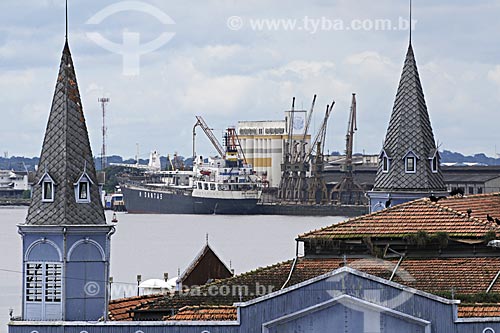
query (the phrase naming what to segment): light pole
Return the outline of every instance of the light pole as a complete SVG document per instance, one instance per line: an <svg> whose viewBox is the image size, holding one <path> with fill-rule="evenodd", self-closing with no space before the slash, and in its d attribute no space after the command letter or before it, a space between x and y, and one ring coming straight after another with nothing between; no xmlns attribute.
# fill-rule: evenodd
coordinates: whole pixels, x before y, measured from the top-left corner
<svg viewBox="0 0 500 333"><path fill-rule="evenodd" d="M139 286L141 282L142 278L142 277L139 273L137 276L137 296L140 296L139 291Z"/></svg>

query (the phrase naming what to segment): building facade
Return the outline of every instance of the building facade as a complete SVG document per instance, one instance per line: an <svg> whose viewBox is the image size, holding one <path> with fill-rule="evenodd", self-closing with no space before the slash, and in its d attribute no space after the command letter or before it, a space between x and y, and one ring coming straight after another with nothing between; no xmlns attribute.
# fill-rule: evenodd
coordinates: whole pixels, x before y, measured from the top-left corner
<svg viewBox="0 0 500 333"><path fill-rule="evenodd" d="M23 197L24 192L30 190L29 179L29 172L25 171L0 170L0 197L20 198Z"/></svg>
<svg viewBox="0 0 500 333"><path fill-rule="evenodd" d="M39 165L32 190L32 199L25 222L18 226L23 246L23 280L21 322L38 321L71 321L76 320L95 321L107 317L110 240L114 227L106 223L100 195L100 191L91 150L77 82L68 42L66 40L64 47Z"/></svg>
<svg viewBox="0 0 500 333"><path fill-rule="evenodd" d="M258 176L262 178L267 183L269 187L277 188L280 183L282 171L281 166L284 156L285 143L288 138L290 111L285 111L285 120L265 121L239 121L237 131L245 157L248 163L252 164ZM294 117L293 124L293 140L303 140L305 127L307 110L297 110L293 112ZM307 132L305 137L307 144L310 144L310 136Z"/></svg>

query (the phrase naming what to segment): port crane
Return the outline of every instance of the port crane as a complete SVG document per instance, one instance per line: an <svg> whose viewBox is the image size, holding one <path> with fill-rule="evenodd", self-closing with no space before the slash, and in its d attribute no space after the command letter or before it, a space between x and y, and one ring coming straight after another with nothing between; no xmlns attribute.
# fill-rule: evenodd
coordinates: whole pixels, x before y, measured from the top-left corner
<svg viewBox="0 0 500 333"><path fill-rule="evenodd" d="M345 204L349 205L362 204L364 200L364 193L363 189L354 179L353 174L354 170L353 159L353 146L354 134L357 130L356 107L356 94L352 92L352 98L346 138L345 160L340 170L343 172L343 176L340 182L336 184L332 191L332 202L339 204Z"/></svg>
<svg viewBox="0 0 500 333"><path fill-rule="evenodd" d="M332 102L331 106L327 106L327 110L319 131L316 134L313 144L308 148L307 137L311 122L316 100L315 94L305 123L304 132L300 140L295 140L293 132L294 128L295 98L292 99L292 107L289 115L288 124L288 135L284 147L284 155L283 162L281 166L282 175L278 191L278 198L285 201L298 201L302 202L311 201L316 201L316 192L320 192L320 201L324 202L328 200L326 185L323 180L322 176L317 174L316 170L321 174L323 170L323 153L328 119L335 102ZM313 178L306 178L313 166Z"/></svg>
<svg viewBox="0 0 500 333"><path fill-rule="evenodd" d="M304 133L299 141L295 140L294 136L295 106L295 96L292 100L292 106L287 119L287 139L284 145L284 153L283 162L281 165L282 176L278 190L278 197L283 200L292 201L301 201L305 200L307 190L306 179L307 172L309 171L309 166L306 160L307 135L311 120L316 98L315 94L313 100L304 128Z"/></svg>
<svg viewBox="0 0 500 333"><path fill-rule="evenodd" d="M213 133L211 129L207 124L204 119L200 116L196 116L197 121L193 127L193 160L196 156L195 146L196 128L197 127L201 127L204 132L214 147L217 151L221 158L225 158L225 151L224 149Z"/></svg>
<svg viewBox="0 0 500 333"><path fill-rule="evenodd" d="M225 133L223 139L224 146L218 141L212 130L201 116L196 116L197 121L193 127L193 161L196 157L195 143L196 133L196 127L201 127L204 132L214 147L217 151L220 157L226 160L230 165L234 165L238 164L240 160L243 160L243 163L246 164L246 159L242 149L240 141L236 133L236 129L233 127L228 128Z"/></svg>
<svg viewBox="0 0 500 333"><path fill-rule="evenodd" d="M327 105L324 117L320 127L311 146L307 157L311 166L311 175L308 186L308 199L310 203L327 203L329 200L328 192L323 175L324 171L324 149L326 138L327 127L328 121L334 107L335 101L332 101L331 105Z"/></svg>

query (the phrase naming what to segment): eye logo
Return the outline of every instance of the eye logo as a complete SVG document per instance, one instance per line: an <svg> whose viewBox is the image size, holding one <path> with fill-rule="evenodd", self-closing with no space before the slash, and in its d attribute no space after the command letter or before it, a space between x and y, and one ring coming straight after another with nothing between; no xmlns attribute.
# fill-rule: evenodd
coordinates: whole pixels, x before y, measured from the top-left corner
<svg viewBox="0 0 500 333"><path fill-rule="evenodd" d="M107 39L100 33L95 31L86 33L86 36L101 47L111 52L122 55L123 61L123 75L132 76L139 75L140 70L140 56L154 51L166 44L174 37L175 32L163 32L155 39L144 44L140 44L140 33L136 32L123 31L123 44L115 43ZM108 6L99 11L86 22L86 24L93 25L98 25L105 19L117 13L134 11L148 14L154 17L161 23L165 25L176 24L168 15L156 7L146 3L138 1L123 1Z"/></svg>

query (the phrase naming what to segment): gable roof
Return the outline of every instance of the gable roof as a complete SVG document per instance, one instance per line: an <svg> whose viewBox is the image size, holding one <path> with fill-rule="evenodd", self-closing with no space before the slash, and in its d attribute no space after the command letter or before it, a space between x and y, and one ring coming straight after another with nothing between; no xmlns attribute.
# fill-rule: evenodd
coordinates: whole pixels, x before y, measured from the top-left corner
<svg viewBox="0 0 500 333"><path fill-rule="evenodd" d="M427 198L420 199L391 207L377 212L347 220L343 222L297 236L299 240L322 239L358 239L366 237L402 237L408 234L424 231L429 233L446 232L451 237L480 238L490 231L499 232L499 226L495 223L490 222L486 219L487 214L500 218L500 193L477 195L458 198L443 198L436 203ZM470 218L467 212L468 208L472 210Z"/></svg>
<svg viewBox="0 0 500 333"><path fill-rule="evenodd" d="M386 153L393 161L388 172L382 172L382 165L380 161L373 191L422 191L426 192L435 191L445 191L446 189L441 172L433 173L428 158L432 158L436 149L435 141L425 100L411 43L410 43L407 53L396 96L382 151ZM409 151L413 151L415 155L422 158L419 162L416 173L412 174L405 173L403 158Z"/></svg>
<svg viewBox="0 0 500 333"><path fill-rule="evenodd" d="M206 256L210 254L214 256L215 259L219 262L221 267L226 270L227 275L232 275L231 271L210 246L207 242L201 250L181 275L177 281L182 283L196 270L198 266ZM221 277L216 277L219 278Z"/></svg>
<svg viewBox="0 0 500 333"><path fill-rule="evenodd" d="M42 202L42 186L33 186L32 193L32 198L26 221L27 225L97 225L106 223L98 186L90 186L90 203L81 204L75 201L74 184L85 171L93 185L97 183L96 172L83 111L73 63L67 40L64 47L47 127L44 140L37 174L35 178L35 184L47 173L51 176L55 184L55 193L53 202Z"/></svg>

